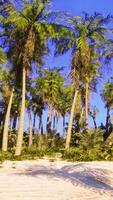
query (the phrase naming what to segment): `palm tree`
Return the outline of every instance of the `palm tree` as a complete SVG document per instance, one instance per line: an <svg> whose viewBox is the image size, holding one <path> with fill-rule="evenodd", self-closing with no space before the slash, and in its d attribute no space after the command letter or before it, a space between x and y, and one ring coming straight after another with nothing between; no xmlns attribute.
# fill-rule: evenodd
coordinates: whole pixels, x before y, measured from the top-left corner
<svg viewBox="0 0 113 200"><path fill-rule="evenodd" d="M31 147L33 143L33 133L32 122L32 118L30 106L27 106L27 110L29 123L29 147Z"/></svg>
<svg viewBox="0 0 113 200"><path fill-rule="evenodd" d="M23 1L23 7L19 10L13 6L9 5L8 10L8 17L3 17L2 19L2 23L3 23L6 30L10 36L10 39L8 40L9 44L11 57L13 62L16 61L16 67L20 68L21 65L23 69L19 69L22 74L22 100L20 116L20 123L18 133L17 143L15 155L17 156L20 155L21 151L23 135L24 125L25 102L26 84L26 77L28 74L31 68L32 61L34 61L38 65L42 65L43 58L42 60L42 58L44 54L48 51L46 43L47 39L51 37L55 38L55 37L59 35L55 33L61 33L62 31L66 32L68 30L61 27L63 26L54 23L50 23L50 19L51 15L48 11L49 5L49 1L47 0L33 0L29 2L31 3L26 3L26 1Z"/></svg>
<svg viewBox="0 0 113 200"><path fill-rule="evenodd" d="M45 108L45 107L41 91L41 88L40 88L42 85L41 86L42 82L38 81L38 89L36 84L34 88L34 86L30 88L30 92L32 99L31 98L32 106L32 110L35 116L38 116L39 120L38 136L38 148L41 149L42 140L43 128L43 124L42 117L43 111Z"/></svg>
<svg viewBox="0 0 113 200"><path fill-rule="evenodd" d="M88 130L88 107L89 101L88 103L89 95L89 87L90 83L97 74L97 69L100 64L98 61L99 55L101 56L100 49L102 50L103 46L106 46L102 44L104 44L108 41L105 34L107 31L106 25L104 24L109 22L109 17L104 18L101 14L95 13L94 16L89 17L86 13L84 17L78 17L70 18L68 22L69 22L71 26L71 30L73 30L73 34L69 37L65 39L66 38L61 38L57 41L59 41L59 45L56 49L56 54L65 53L68 49L72 48L72 71L71 73L73 78L72 81L74 84L74 90L75 92L73 100L72 106L69 123L67 134L66 145L66 150L68 150L69 149L71 134L73 120L74 116L76 99L81 85L85 85L85 129Z"/></svg>
<svg viewBox="0 0 113 200"><path fill-rule="evenodd" d="M57 100L56 109L56 113L59 113L60 116L62 116L63 126L63 137L65 134L65 115L70 112L71 107L72 93L71 84L68 84L62 88L62 91L58 99Z"/></svg>
<svg viewBox="0 0 113 200"><path fill-rule="evenodd" d="M10 120L11 108L13 100L14 91L14 87L10 86L12 85L11 83L13 78L14 78L11 74L10 76L10 72L9 72L5 68L1 69L0 74L0 76L1 86L3 99L5 97L6 99L6 101L9 101L8 104L7 108L6 113L4 124L3 132L2 147L2 151L7 151L8 143L8 136L9 124ZM10 91L10 87L11 89L12 87L11 92L7 92ZM5 95L4 97L4 93Z"/></svg>
<svg viewBox="0 0 113 200"><path fill-rule="evenodd" d="M51 70L45 70L44 75L41 77L37 78L36 83L36 87L38 92L39 90L42 97L43 97L43 101L48 107L48 112L46 128L46 136L51 135L52 131L52 126L51 128L52 122L52 114L55 109L56 109L57 105L58 99L60 96L63 86L63 79L61 75L59 74L57 70L53 69Z"/></svg>
<svg viewBox="0 0 113 200"><path fill-rule="evenodd" d="M8 105L5 118L4 127L3 133L2 146L2 151L7 151L8 145L8 132L9 128L7 127L9 127L10 117L11 110L13 99L14 91L14 87L11 92L11 93Z"/></svg>

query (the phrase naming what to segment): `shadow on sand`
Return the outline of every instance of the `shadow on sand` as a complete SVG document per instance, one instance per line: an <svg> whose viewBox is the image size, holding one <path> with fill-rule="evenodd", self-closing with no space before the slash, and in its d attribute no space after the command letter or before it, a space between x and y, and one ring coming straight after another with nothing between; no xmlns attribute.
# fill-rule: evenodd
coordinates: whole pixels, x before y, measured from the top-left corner
<svg viewBox="0 0 113 200"><path fill-rule="evenodd" d="M34 165L30 167L22 173L18 173L20 175L24 175L35 177L45 176L51 179L63 179L64 181L68 181L72 183L73 185L83 187L93 191L98 192L101 194L106 192L110 194L110 196L113 196L113 186L111 186L108 176L112 176L113 179L113 172L109 170L93 167L95 168L93 168L84 163L81 163L69 165L68 164L60 168L57 165L57 168L54 162L53 164L49 164L48 166L39 165L41 164ZM16 174L17 176L17 172Z"/></svg>

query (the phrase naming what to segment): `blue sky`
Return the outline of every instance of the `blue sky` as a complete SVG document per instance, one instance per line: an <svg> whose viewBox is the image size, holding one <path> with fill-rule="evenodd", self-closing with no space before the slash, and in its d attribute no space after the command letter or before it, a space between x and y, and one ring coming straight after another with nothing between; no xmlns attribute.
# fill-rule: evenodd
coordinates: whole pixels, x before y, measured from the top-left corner
<svg viewBox="0 0 113 200"><path fill-rule="evenodd" d="M77 15L82 15L82 11L90 13L88 14L93 14L95 11L104 14L102 15L106 15L113 14L113 0L53 0L53 9L55 10L66 11L76 16ZM102 89L102 88L104 81L105 80L101 80L98 85L97 87L98 91L97 94L93 93L91 95L91 103L92 105L96 105L99 110L99 112L97 118L97 123L100 124L100 122L104 122L105 124L106 111L104 107L104 103L103 103L99 94ZM57 58L52 57L52 55L50 59L49 57L48 65L49 64L52 66L65 66L65 69L69 69L70 65L71 58L70 57L70 52L65 55ZM107 79L109 76L111 72L105 75L107 76L104 79L108 80ZM90 126L92 126L92 122L90 118ZM61 124L59 124L59 131L61 128ZM65 70L65 74L66 72L68 70Z"/></svg>
<svg viewBox="0 0 113 200"><path fill-rule="evenodd" d="M54 3L53 4L54 9L63 10L69 11L71 13L75 15L80 15L82 12L83 11L93 14L96 11L100 12L104 14L108 14L113 12L113 0L53 0Z"/></svg>

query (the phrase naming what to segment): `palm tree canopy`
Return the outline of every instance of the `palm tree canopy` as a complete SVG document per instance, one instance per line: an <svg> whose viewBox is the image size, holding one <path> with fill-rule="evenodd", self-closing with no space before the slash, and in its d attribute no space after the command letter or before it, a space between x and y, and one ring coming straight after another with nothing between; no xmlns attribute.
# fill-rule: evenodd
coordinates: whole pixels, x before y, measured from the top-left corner
<svg viewBox="0 0 113 200"><path fill-rule="evenodd" d="M57 23L53 23L52 19L52 15L57 17L57 14L59 17L59 13L51 13L50 10L50 2L47 0L34 0L30 1L23 1L23 5L20 10L14 7L14 6L10 4L7 8L8 16L6 17L2 16L1 19L1 23L3 24L4 30L4 36L6 36L10 39L6 40L6 41L8 48L9 57L13 63L13 65L15 60L16 65L20 65L22 64L23 56L25 62L24 64L28 67L32 66L31 65L31 60L35 61L38 65L42 65L43 61L43 55L44 55L48 52L47 39L50 38L54 39L60 35L61 37L64 33L65 34L70 31L65 27L64 26ZM27 47L26 57L24 53L27 45Z"/></svg>
<svg viewBox="0 0 113 200"><path fill-rule="evenodd" d="M63 81L64 81L62 77L57 71L53 69L54 70L45 70L44 75L42 77L38 77L36 80L36 84L37 92L41 92L40 93L43 98L44 102L48 105L53 104L54 106L57 102L57 100L60 95L62 91L63 85Z"/></svg>

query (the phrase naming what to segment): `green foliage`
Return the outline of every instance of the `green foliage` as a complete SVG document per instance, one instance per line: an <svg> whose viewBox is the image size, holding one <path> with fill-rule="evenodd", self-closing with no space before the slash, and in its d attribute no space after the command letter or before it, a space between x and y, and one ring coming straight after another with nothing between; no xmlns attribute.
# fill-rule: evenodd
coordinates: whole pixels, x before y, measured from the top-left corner
<svg viewBox="0 0 113 200"><path fill-rule="evenodd" d="M2 162L6 160L14 160L15 158L14 159L14 154L11 152L1 152L0 150L0 161L2 161Z"/></svg>
<svg viewBox="0 0 113 200"><path fill-rule="evenodd" d="M41 150L37 150L39 149L35 146L34 146L27 148L25 147L22 152L22 156L21 154L20 159L23 159L21 160L26 159L31 160L36 159L43 158L43 157L45 153L45 151L43 150L39 151Z"/></svg>
<svg viewBox="0 0 113 200"><path fill-rule="evenodd" d="M64 20L66 16L65 13L56 12L51 12L50 6L51 1L47 0L33 0L31 1L23 0L21 9L15 6L7 1L2 4L6 11L0 10L0 21L2 32L0 35L3 39L0 45L5 49L7 49L7 59L11 65L12 71L10 72L4 68L0 70L0 83L2 95L2 100L3 106L2 111L5 113L10 94L11 89L16 85L11 115L11 119L17 118L19 114L20 108L21 94L20 83L22 80L22 68L25 67L28 79L27 81L26 106L38 116L41 123L41 129L43 125L42 115L43 117L43 111L46 107L46 105L51 108L51 116L58 118L59 116L65 118L66 113L70 111L73 97L73 93L76 88L79 88L79 93L76 105L75 126L72 131L71 148L68 152L64 153L63 157L73 161L106 160L113 160L113 146L107 145L103 140L103 134L100 130L94 131L89 131L86 135L83 131L82 120L85 116L80 116L83 107L84 111L85 99L85 86L87 82L89 85L89 91L94 86L99 75L100 74L98 69L101 65L101 60L104 50L107 54L108 43L110 45L110 41L107 37L108 28L106 26L110 17L105 17L98 13L94 13L93 17L85 13L83 17L67 17L69 19L60 24L58 20ZM39 150L39 136L33 136L33 144L29 149L29 137L28 133L24 133L23 148L22 155L18 157L14 157L14 152L16 145L17 133L14 129L13 131L9 131L8 142L9 153L0 153L0 160L9 159L37 159L46 156L55 157L56 152L60 152L64 149L65 139L56 133L56 130L50 130L51 133L48 137L48 146L45 135L41 135L41 150ZM73 82L74 90L72 90L72 84L64 85L64 77L56 69L49 70L45 70L37 76L36 81L32 82L30 75L33 66L43 66L45 54L49 53L48 39L51 39L56 44L55 54L63 54L67 51L72 48L72 64L71 77ZM108 82L105 86L102 95L107 108L112 108L113 94L113 87L112 82ZM6 60L6 56L0 47L0 66ZM1 128L0 137L2 143L2 125ZM3 118L0 123L3 124Z"/></svg>
<svg viewBox="0 0 113 200"><path fill-rule="evenodd" d="M5 54L0 47L0 65L4 63L6 59L6 55Z"/></svg>
<svg viewBox="0 0 113 200"><path fill-rule="evenodd" d="M57 71L53 69L54 70L45 70L44 75L40 77L39 76L36 80L36 87L37 93L40 93L43 98L43 99L47 104L48 105L52 104L50 103L56 104L57 102L58 96L59 98L63 87L63 81L64 81L62 77Z"/></svg>
<svg viewBox="0 0 113 200"><path fill-rule="evenodd" d="M101 93L102 99L104 100L105 104L105 106L112 109L113 107L113 87L112 78L110 82L109 80L104 86L104 88L102 92Z"/></svg>
<svg viewBox="0 0 113 200"><path fill-rule="evenodd" d="M112 160L113 158L113 147L111 146L105 145L104 141L103 140L103 135L102 131L98 130L99 131L93 131L89 132L86 134L82 134L80 139L79 140L79 144L75 147L70 148L70 150L64 153L63 158L74 161L87 161L104 160Z"/></svg>
<svg viewBox="0 0 113 200"><path fill-rule="evenodd" d="M17 135L17 131L13 131L15 130L11 131L10 130L8 137L8 147L10 151L13 151L15 149L16 145Z"/></svg>

